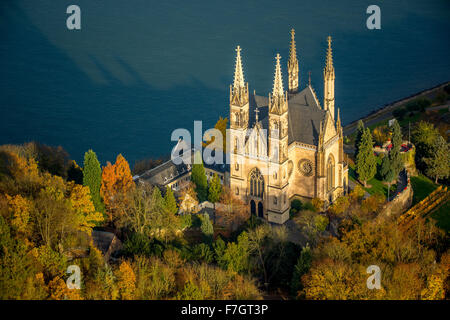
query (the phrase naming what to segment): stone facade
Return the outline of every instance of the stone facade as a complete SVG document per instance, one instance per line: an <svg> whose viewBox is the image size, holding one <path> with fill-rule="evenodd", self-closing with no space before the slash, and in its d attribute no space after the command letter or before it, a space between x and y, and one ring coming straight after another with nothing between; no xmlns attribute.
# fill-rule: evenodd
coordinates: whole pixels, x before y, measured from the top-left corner
<svg viewBox="0 0 450 320"><path fill-rule="evenodd" d="M248 204L252 213L266 219L271 222L282 224L289 218L290 201L295 197L305 199L320 198L329 204L347 191L348 181L348 167L344 161L343 146L343 133L338 108L337 117L335 117L334 85L335 75L333 64L331 46L331 37L328 37L328 47L324 72L324 104L323 109L310 82L300 93L299 70L294 37L294 30L292 30L290 57L288 63L288 83L289 91L284 92L280 62L281 58L277 53L273 91L266 97L249 93L248 84L244 80L241 53L241 47L237 47L237 51L234 81L230 88L230 128L228 136L230 156L229 185L234 194Z"/></svg>

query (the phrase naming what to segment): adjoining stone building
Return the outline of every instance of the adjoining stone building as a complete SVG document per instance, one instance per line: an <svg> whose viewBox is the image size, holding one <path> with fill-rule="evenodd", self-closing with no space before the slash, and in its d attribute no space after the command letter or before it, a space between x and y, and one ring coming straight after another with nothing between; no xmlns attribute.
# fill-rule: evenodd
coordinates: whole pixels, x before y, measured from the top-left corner
<svg viewBox="0 0 450 320"><path fill-rule="evenodd" d="M296 54L295 35L293 29L288 66L288 91L284 92L279 53L276 57L275 76L272 92L267 97L249 93L248 83L244 81L241 53L241 47L237 47L234 81L230 88L230 174L229 184L232 192L250 206L251 212L272 222L281 224L289 219L290 201L296 197L307 199L320 198L329 204L346 192L348 184L348 165L344 162L343 143L343 132L338 109L335 117L335 107L334 90L335 72L332 58L331 37L328 37L328 47L324 72L324 102L322 107L310 82L300 91L299 66Z"/></svg>

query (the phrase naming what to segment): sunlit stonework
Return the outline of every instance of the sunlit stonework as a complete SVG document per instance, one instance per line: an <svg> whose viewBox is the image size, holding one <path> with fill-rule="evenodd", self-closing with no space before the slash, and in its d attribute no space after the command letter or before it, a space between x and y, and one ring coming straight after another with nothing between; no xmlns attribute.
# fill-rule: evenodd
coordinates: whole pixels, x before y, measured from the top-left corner
<svg viewBox="0 0 450 320"><path fill-rule="evenodd" d="M249 93L248 84L244 80L244 74L242 65L241 48L237 47L237 52L234 81L230 88L230 187L234 194L248 204L252 213L275 223L284 223L289 217L290 202L293 198L308 199L319 198L329 204L346 192L348 183L348 168L344 161L343 144L343 135L339 112L335 115L334 86L335 74L333 64L331 46L331 37L328 37L328 46L324 71L324 103L322 107L310 82L300 91L298 59L296 55L295 32L291 30L290 56L288 62L288 91L284 91L281 69L281 56L277 54L275 64L275 74L272 92L267 97Z"/></svg>

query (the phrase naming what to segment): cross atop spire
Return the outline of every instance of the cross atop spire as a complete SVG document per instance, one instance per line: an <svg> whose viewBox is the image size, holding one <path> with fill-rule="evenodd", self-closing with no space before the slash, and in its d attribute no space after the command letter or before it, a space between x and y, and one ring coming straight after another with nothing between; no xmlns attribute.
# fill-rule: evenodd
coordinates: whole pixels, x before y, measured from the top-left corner
<svg viewBox="0 0 450 320"><path fill-rule="evenodd" d="M328 41L328 45L326 61L326 65L325 69L328 71L330 71L334 68L333 67L332 50L331 45L332 40L331 36L328 36L327 41Z"/></svg>
<svg viewBox="0 0 450 320"><path fill-rule="evenodd" d="M272 93L274 97L279 96L277 97L282 97L284 94L282 78L280 62L281 57L277 52L277 56L275 57L276 61L275 77L274 82L273 89L273 93Z"/></svg>
<svg viewBox="0 0 450 320"><path fill-rule="evenodd" d="M258 123L259 119L258 120L259 109L257 106L255 109L255 123Z"/></svg>
<svg viewBox="0 0 450 320"><path fill-rule="evenodd" d="M234 80L233 87L236 88L243 88L244 86L244 78L242 65L241 56L240 54L241 50L240 46L238 45L236 49L237 54L236 59L235 71L234 76Z"/></svg>

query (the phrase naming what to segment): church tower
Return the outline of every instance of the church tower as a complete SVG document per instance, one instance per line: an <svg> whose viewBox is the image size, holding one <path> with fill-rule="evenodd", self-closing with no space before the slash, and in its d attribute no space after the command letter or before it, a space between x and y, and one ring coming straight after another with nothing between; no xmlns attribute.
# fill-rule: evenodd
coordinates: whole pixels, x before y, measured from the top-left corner
<svg viewBox="0 0 450 320"><path fill-rule="evenodd" d="M240 46L237 46L236 51L237 52L235 70L234 77L234 81L232 85L230 85L230 128L235 129L246 129L248 125L249 113L249 102L248 83L244 83L244 77L242 65L241 54L240 55L241 50Z"/></svg>
<svg viewBox="0 0 450 320"><path fill-rule="evenodd" d="M281 57L278 53L276 59L275 77L272 94L269 93L269 155L272 160L281 163L285 161L287 157L288 131L288 101L287 92L284 92L282 80L280 61Z"/></svg>
<svg viewBox="0 0 450 320"><path fill-rule="evenodd" d="M241 50L240 46L237 46L236 51L237 53L234 77L234 81L230 88L230 145L232 153L241 153L244 146L245 136L249 123L249 100L248 83L244 83L244 77L241 56Z"/></svg>
<svg viewBox="0 0 450 320"><path fill-rule="evenodd" d="M295 32L294 28L291 31L291 35L290 56L288 62L288 85L289 93L295 93L298 91L299 83L299 66L296 53Z"/></svg>
<svg viewBox="0 0 450 320"><path fill-rule="evenodd" d="M324 69L324 110L329 110L333 120L335 119L335 110L334 112L335 104L335 94L334 89L335 73L333 65L332 53L331 44L331 36L328 36L328 46L326 60L326 65Z"/></svg>
<svg viewBox="0 0 450 320"><path fill-rule="evenodd" d="M284 92L282 78L280 62L281 56L277 54L276 59L275 76L272 94L269 93L269 155L268 190L267 209L269 222L283 223L289 218L289 207L290 205L288 191L288 181L289 177L288 170L288 97L287 92Z"/></svg>
<svg viewBox="0 0 450 320"><path fill-rule="evenodd" d="M242 166L245 156L245 139L249 123L249 100L248 83L244 83L244 77L241 56L241 50L240 46L237 46L236 51L237 52L234 79L233 83L230 87L230 127L227 144L227 149L229 150L230 160L230 185L237 196L243 196L243 190L242 179L244 178L243 173Z"/></svg>

